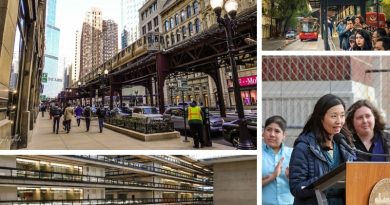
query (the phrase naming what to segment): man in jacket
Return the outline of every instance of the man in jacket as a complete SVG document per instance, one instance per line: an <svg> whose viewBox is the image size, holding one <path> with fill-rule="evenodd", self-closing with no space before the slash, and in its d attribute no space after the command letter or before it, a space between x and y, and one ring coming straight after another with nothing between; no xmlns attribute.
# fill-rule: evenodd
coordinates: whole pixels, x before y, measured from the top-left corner
<svg viewBox="0 0 390 205"><path fill-rule="evenodd" d="M90 123L91 117L91 109L88 103L83 112L83 113L86 123L86 131L89 132Z"/></svg>
<svg viewBox="0 0 390 205"><path fill-rule="evenodd" d="M71 125L71 121L72 117L74 114L73 108L70 103L68 103L66 109L65 107L64 113L65 129L68 134L70 131Z"/></svg>
<svg viewBox="0 0 390 205"><path fill-rule="evenodd" d="M340 33L340 37L343 39L342 42L342 49L345 50L349 50L350 46L349 41L349 37L355 33L354 23L354 19L352 18L347 18L347 23L346 27L344 31Z"/></svg>
<svg viewBox="0 0 390 205"><path fill-rule="evenodd" d="M55 107L52 107L50 115L53 116L53 133L54 133L58 134L59 124L60 119L62 114L61 109L59 108L57 103L53 106Z"/></svg>
<svg viewBox="0 0 390 205"><path fill-rule="evenodd" d="M99 105L101 106L97 109L96 113L98 118L99 126L100 133L102 133L104 120L105 115L105 111L103 105Z"/></svg>
<svg viewBox="0 0 390 205"><path fill-rule="evenodd" d="M194 148L199 148L199 142L200 144L202 149L204 147L203 130L203 121L204 115L201 109L201 107L197 106L197 105L196 101L193 101L190 106L189 106L187 111L188 115L188 122L190 127L190 131L194 141Z"/></svg>

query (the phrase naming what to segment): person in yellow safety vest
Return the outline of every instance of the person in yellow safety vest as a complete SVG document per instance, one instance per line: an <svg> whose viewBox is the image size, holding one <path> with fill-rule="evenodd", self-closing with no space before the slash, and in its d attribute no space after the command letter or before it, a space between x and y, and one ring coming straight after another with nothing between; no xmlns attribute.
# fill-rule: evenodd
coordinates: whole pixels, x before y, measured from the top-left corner
<svg viewBox="0 0 390 205"><path fill-rule="evenodd" d="M191 136L193 137L194 143L194 148L199 148L199 144L200 142L200 147L203 148L205 144L204 142L203 129L203 121L204 115L201 109L201 107L197 106L197 105L196 101L193 101L190 105L187 110L188 121L190 128Z"/></svg>

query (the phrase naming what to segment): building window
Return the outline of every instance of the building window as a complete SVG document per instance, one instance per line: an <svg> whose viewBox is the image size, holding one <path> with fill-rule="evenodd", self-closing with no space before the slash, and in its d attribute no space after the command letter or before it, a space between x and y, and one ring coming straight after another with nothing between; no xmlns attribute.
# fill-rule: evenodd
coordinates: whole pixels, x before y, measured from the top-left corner
<svg viewBox="0 0 390 205"><path fill-rule="evenodd" d="M146 26L143 26L142 29L142 33L143 35L146 34Z"/></svg>
<svg viewBox="0 0 390 205"><path fill-rule="evenodd" d="M182 28L182 39L184 40L186 37L186 28L184 25Z"/></svg>
<svg viewBox="0 0 390 205"><path fill-rule="evenodd" d="M178 28L176 31L176 41L179 42L180 40L180 32Z"/></svg>
<svg viewBox="0 0 390 205"><path fill-rule="evenodd" d="M186 15L184 10L182 10L181 13L181 22L184 22L186 19Z"/></svg>
<svg viewBox="0 0 390 205"><path fill-rule="evenodd" d="M166 38L166 46L169 47L169 35L167 35Z"/></svg>
<svg viewBox="0 0 390 205"><path fill-rule="evenodd" d="M152 29L152 22L150 20L147 25L148 27L148 31L151 31Z"/></svg>
<svg viewBox="0 0 390 205"><path fill-rule="evenodd" d="M171 33L171 41L172 45L175 44L175 37L173 33Z"/></svg>
<svg viewBox="0 0 390 205"><path fill-rule="evenodd" d="M187 7L187 18L190 18L191 16L191 7L189 4Z"/></svg>
<svg viewBox="0 0 390 205"><path fill-rule="evenodd" d="M171 29L173 29L175 26L174 22L174 18L170 18Z"/></svg>
<svg viewBox="0 0 390 205"><path fill-rule="evenodd" d="M154 25L154 27L157 27L159 24L158 20L158 16L153 19Z"/></svg>
<svg viewBox="0 0 390 205"><path fill-rule="evenodd" d="M193 32L193 26L191 21L188 25L189 36L191 36Z"/></svg>
<svg viewBox="0 0 390 205"><path fill-rule="evenodd" d="M193 4L194 15L199 14L199 6L198 1L195 1Z"/></svg>
<svg viewBox="0 0 390 205"><path fill-rule="evenodd" d="M179 24L180 23L179 20L179 16L177 13L175 16L175 26Z"/></svg>
<svg viewBox="0 0 390 205"><path fill-rule="evenodd" d="M170 24L168 20L166 20L165 23L165 30L166 32L170 30L169 29Z"/></svg>
<svg viewBox="0 0 390 205"><path fill-rule="evenodd" d="M200 20L197 18L195 21L195 32L198 33L200 32Z"/></svg>

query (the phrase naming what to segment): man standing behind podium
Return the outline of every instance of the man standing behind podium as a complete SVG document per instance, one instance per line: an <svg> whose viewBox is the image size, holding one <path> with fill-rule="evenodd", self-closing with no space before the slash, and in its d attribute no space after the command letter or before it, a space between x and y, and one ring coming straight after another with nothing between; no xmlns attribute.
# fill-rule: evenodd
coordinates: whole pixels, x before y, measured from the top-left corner
<svg viewBox="0 0 390 205"><path fill-rule="evenodd" d="M333 139L333 136L341 132L345 121L345 103L338 97L332 94L328 94L321 97L314 106L313 112L304 127L302 132L294 143L294 146L290 161L289 172L290 170L289 179L290 190L294 197L294 205L317 205L317 201L314 189L304 189L322 176L336 168L339 165L346 161L351 161L355 159L356 155L341 144L337 144ZM338 189L330 189L325 193L329 205L341 205L345 204L345 194L344 190Z"/></svg>
<svg viewBox="0 0 390 205"><path fill-rule="evenodd" d="M377 109L367 100L360 100L356 102L348 109L346 122L349 130L351 130L353 134L353 141L356 148L364 152L375 154L390 154L390 134L384 131L385 123L382 117ZM373 156L363 155L359 153L357 155L358 161L390 161L390 157Z"/></svg>

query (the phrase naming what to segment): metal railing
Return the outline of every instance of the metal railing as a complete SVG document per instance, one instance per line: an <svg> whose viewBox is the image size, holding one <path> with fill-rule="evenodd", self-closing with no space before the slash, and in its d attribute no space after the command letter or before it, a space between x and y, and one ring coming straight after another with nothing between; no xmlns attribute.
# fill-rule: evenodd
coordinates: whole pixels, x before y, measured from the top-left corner
<svg viewBox="0 0 390 205"><path fill-rule="evenodd" d="M181 203L199 205L208 205L213 203L213 197L209 197L207 198L150 198L128 199L124 200L116 199L80 199L70 200L72 199L66 200L37 200L19 201L0 201L0 204L15 205L90 205L95 204L93 205L108 204L158 204L177 203Z"/></svg>
<svg viewBox="0 0 390 205"><path fill-rule="evenodd" d="M95 160L97 161L101 161L112 164L115 164L140 170L144 171L148 171L172 176L177 177L188 179L198 182L202 182L203 183L207 181L206 179L197 178L190 175L180 173L156 167L144 165L139 163L131 162L126 161L122 159L119 159L107 156L97 155L69 155L69 156L78 158Z"/></svg>
<svg viewBox="0 0 390 205"><path fill-rule="evenodd" d="M173 122L166 121L160 120L149 120L138 118L129 117L115 118L111 117L106 117L104 121L105 121L105 123L124 128L142 133L147 134L159 133L166 132L173 132L174 130L174 126Z"/></svg>
<svg viewBox="0 0 390 205"><path fill-rule="evenodd" d="M160 183L146 182L126 181L110 179L104 177L84 175L63 173L55 172L39 171L31 170L26 170L15 168L4 167L0 167L0 178L25 179L39 180L67 182L90 183L103 184L108 185L129 186L134 187L145 188L164 189L186 191L205 192L209 192L211 191L199 188L189 187L185 187L176 185L164 184Z"/></svg>
<svg viewBox="0 0 390 205"><path fill-rule="evenodd" d="M175 164L178 164L185 167L198 171L202 173L209 174L211 174L211 171L207 171L205 170L188 163L183 162L175 158L169 156L163 155L152 155L151 157L159 158L160 159L171 162Z"/></svg>

